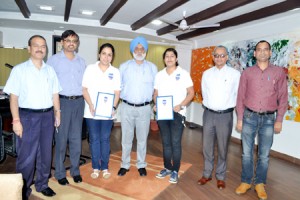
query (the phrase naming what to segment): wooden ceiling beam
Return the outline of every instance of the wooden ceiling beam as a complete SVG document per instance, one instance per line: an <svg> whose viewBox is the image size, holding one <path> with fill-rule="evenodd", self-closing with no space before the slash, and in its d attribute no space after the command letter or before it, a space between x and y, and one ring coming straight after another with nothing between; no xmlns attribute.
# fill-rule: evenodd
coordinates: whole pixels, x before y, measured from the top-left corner
<svg viewBox="0 0 300 200"><path fill-rule="evenodd" d="M66 0L65 10L64 17L64 21L67 22L68 22L69 18L72 5L72 0Z"/></svg>
<svg viewBox="0 0 300 200"><path fill-rule="evenodd" d="M124 4L128 1L126 0L114 0L114 1L104 14L101 18L100 20L100 24L103 26L106 25L107 22L117 13L120 8L124 6Z"/></svg>
<svg viewBox="0 0 300 200"><path fill-rule="evenodd" d="M31 14L25 1L26 0L15 0L15 1L21 12L25 18L29 18Z"/></svg>
<svg viewBox="0 0 300 200"><path fill-rule="evenodd" d="M146 25L152 21L152 20L156 19L165 14L189 1L190 0L169 0L167 1L152 11L131 25L132 30L134 31Z"/></svg>
<svg viewBox="0 0 300 200"><path fill-rule="evenodd" d="M219 22L220 23L220 27L211 28L199 29L196 30L191 32L179 35L177 37L178 40L182 40L187 39L205 34L218 30L242 24L267 17L285 12L289 11L293 9L300 8L300 1L298 0L288 0L271 6L265 7L255 11L245 14L226 20Z"/></svg>
<svg viewBox="0 0 300 200"><path fill-rule="evenodd" d="M227 0L200 12L194 14L186 18L187 24L189 25L194 24L201 21L208 19L215 16L226 12L245 5L253 2L257 0ZM168 25L168 26L162 28L158 30L157 29L157 34L160 35L166 34L177 28L177 27L172 25ZM181 20L180 20L176 22L175 23L179 24Z"/></svg>

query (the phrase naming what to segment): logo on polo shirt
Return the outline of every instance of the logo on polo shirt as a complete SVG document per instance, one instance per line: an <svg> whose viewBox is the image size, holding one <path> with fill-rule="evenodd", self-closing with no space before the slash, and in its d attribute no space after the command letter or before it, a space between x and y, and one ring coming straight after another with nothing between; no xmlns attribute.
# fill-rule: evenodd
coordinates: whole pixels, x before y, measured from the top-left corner
<svg viewBox="0 0 300 200"><path fill-rule="evenodd" d="M113 78L113 73L109 73L108 76L108 77L111 81Z"/></svg>
<svg viewBox="0 0 300 200"><path fill-rule="evenodd" d="M177 81L180 80L180 74L176 74L176 78L175 78Z"/></svg>

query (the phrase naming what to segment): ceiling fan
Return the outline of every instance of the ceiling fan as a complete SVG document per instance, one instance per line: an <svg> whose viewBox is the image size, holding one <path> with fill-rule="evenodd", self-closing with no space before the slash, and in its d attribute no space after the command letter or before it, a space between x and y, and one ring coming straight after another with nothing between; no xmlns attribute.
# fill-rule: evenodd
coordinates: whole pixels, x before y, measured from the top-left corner
<svg viewBox="0 0 300 200"><path fill-rule="evenodd" d="M221 26L219 25L221 24L200 25L202 26L192 25L188 25L186 19L186 11L183 11L183 19L179 22L181 23L174 23L163 20L161 20L162 22L175 26L179 27L178 28L171 31L180 31L178 30L182 31L191 30L202 28L217 27Z"/></svg>

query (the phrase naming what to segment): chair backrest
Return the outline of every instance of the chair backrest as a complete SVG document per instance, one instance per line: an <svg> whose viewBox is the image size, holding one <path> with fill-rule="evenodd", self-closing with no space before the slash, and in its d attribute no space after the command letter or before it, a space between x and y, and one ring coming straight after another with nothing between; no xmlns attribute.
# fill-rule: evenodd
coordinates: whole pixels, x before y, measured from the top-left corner
<svg viewBox="0 0 300 200"><path fill-rule="evenodd" d="M4 160L5 156L4 151L4 138L2 136L2 117L0 114L0 163Z"/></svg>

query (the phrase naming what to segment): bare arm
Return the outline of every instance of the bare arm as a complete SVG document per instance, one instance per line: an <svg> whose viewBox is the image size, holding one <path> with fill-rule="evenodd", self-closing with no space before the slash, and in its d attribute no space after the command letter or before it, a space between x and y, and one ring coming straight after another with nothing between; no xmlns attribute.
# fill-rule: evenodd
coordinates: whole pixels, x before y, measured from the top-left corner
<svg viewBox="0 0 300 200"><path fill-rule="evenodd" d="M113 106L115 108L117 108L119 102L120 96L120 90L115 90L114 92L115 96ZM113 111L112 115L114 116L116 114L116 110L114 108Z"/></svg>
<svg viewBox="0 0 300 200"><path fill-rule="evenodd" d="M10 108L12 116L13 121L12 119L13 129L14 133L20 137L22 137L23 129L20 119L19 114L19 113L18 96L15 95L11 93L10 96Z"/></svg>
<svg viewBox="0 0 300 200"><path fill-rule="evenodd" d="M194 89L192 85L191 87L187 88L187 95L185 99L178 105L175 106L173 110L175 111L173 112L178 112L180 111L182 106L187 106L192 100L194 96Z"/></svg>
<svg viewBox="0 0 300 200"><path fill-rule="evenodd" d="M153 109L156 113L156 99L158 95L158 90L156 89L154 89L153 99L154 105Z"/></svg>
<svg viewBox="0 0 300 200"><path fill-rule="evenodd" d="M60 126L61 119L61 115L60 104L59 97L58 93L54 93L56 94L53 94L53 100L54 110L55 122L54 126L56 127Z"/></svg>

